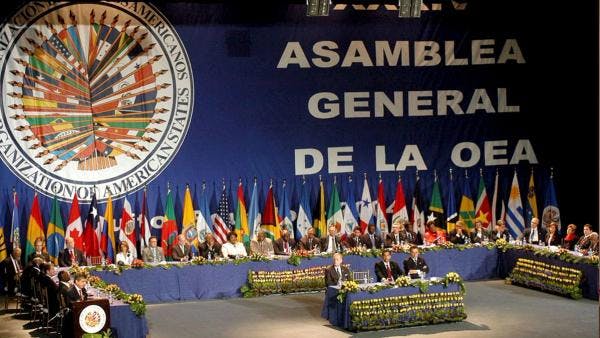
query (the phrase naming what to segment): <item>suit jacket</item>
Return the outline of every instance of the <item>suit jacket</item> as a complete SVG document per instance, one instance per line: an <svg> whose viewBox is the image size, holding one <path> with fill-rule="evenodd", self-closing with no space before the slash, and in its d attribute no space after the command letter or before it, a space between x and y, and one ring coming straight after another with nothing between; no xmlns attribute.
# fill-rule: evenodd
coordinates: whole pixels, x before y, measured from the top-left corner
<svg viewBox="0 0 600 338"><path fill-rule="evenodd" d="M60 267L69 267L73 265L73 262L71 261L71 257L67 249L63 250L59 253L58 261ZM73 250L76 263L80 266L85 266L87 263L83 254L80 250L79 250L75 248Z"/></svg>
<svg viewBox="0 0 600 338"><path fill-rule="evenodd" d="M284 242L283 238L278 238L273 244L274 253L277 255L284 255L286 254L284 248ZM288 244L290 252L295 249L296 244L295 240L290 238L288 241Z"/></svg>
<svg viewBox="0 0 600 338"><path fill-rule="evenodd" d="M490 240L490 233L486 230L482 228L481 234L481 238L477 236L477 231L474 229L470 234L471 243L481 243L486 239Z"/></svg>
<svg viewBox="0 0 600 338"><path fill-rule="evenodd" d="M205 242L199 245L199 247L200 255L205 258L208 259L210 252L210 255L211 259L222 256L221 253L221 246L219 243L215 242L214 243L212 247L213 248L209 248L207 243Z"/></svg>
<svg viewBox="0 0 600 338"><path fill-rule="evenodd" d="M10 295L14 294L15 288L17 287L21 272L22 271L16 271L14 264L13 264L11 256L9 256L1 263L0 268L0 275L5 284ZM18 268L16 269L21 268L20 262L17 259Z"/></svg>
<svg viewBox="0 0 600 338"><path fill-rule="evenodd" d="M363 236L358 236L356 237L353 235L346 237L346 246L350 248L362 247L364 244L366 247L366 242L364 241Z"/></svg>
<svg viewBox="0 0 600 338"><path fill-rule="evenodd" d="M547 233L544 241L546 245L551 246L559 246L561 242L561 240L558 233L556 232L555 232L550 243L549 242L550 237L550 233Z"/></svg>
<svg viewBox="0 0 600 338"><path fill-rule="evenodd" d="M580 249L588 249L593 246L594 242L594 233L592 233L592 234L586 237L584 236L581 237L577 243Z"/></svg>
<svg viewBox="0 0 600 338"><path fill-rule="evenodd" d="M40 287L47 289L48 303L48 307L50 318L54 316L58 312L59 308L58 297L58 287L52 279L52 278L45 274L40 274Z"/></svg>
<svg viewBox="0 0 600 338"><path fill-rule="evenodd" d="M364 242L365 242L368 249L372 249L374 248L372 244L373 244L370 238L370 234L367 232L363 237ZM382 247L382 243L383 243L381 236L378 236L375 232L373 235L375 244L375 248L377 249Z"/></svg>
<svg viewBox="0 0 600 338"><path fill-rule="evenodd" d="M321 242L318 237L313 237L312 241L309 246L309 240L307 236L304 236L300 241L298 245L300 249L306 250L309 251L317 247L321 250Z"/></svg>
<svg viewBox="0 0 600 338"><path fill-rule="evenodd" d="M327 237L321 238L321 251L326 253L327 249L328 251L330 239L329 241L329 235L325 236ZM336 250L333 251L340 252L342 251L342 247L340 238L338 236L334 236Z"/></svg>
<svg viewBox="0 0 600 338"><path fill-rule="evenodd" d="M404 260L403 264L405 273L408 275L410 270L419 270L423 271L427 273L429 272L429 268L426 263L424 259L420 256L418 256L416 264L410 255L409 257Z"/></svg>
<svg viewBox="0 0 600 338"><path fill-rule="evenodd" d="M378 281L382 281L386 279L387 279L387 270L385 267L385 262L381 261L375 264L375 271L377 278ZM403 273L399 266L396 262L392 261L389 262L390 265L390 269L392 274L393 280L395 280L399 277L403 275Z"/></svg>
<svg viewBox="0 0 600 338"><path fill-rule="evenodd" d="M82 290L83 297L82 295L82 298L79 294L75 285L73 285L67 292L67 296L66 300L68 304L70 304L74 302L87 300L88 296L87 297L87 292L84 287Z"/></svg>
<svg viewBox="0 0 600 338"><path fill-rule="evenodd" d="M530 241L531 227L529 227L524 230L524 231L519 237L519 239L525 238L526 242L531 244ZM544 241L544 240L546 236L546 231L542 228L538 226L537 228L538 234L538 241ZM534 243L537 244L539 243Z"/></svg>
<svg viewBox="0 0 600 338"><path fill-rule="evenodd" d="M263 242L262 243L255 239L251 241L250 246L250 252L252 253L256 253L261 254L265 256L267 256L272 252L274 252L272 241L270 238L264 238Z"/></svg>
<svg viewBox="0 0 600 338"><path fill-rule="evenodd" d="M568 250L574 250L574 247L576 243L578 243L579 238L575 235L571 240L567 240L565 235L565 237L562 241L562 247Z"/></svg>
<svg viewBox="0 0 600 338"><path fill-rule="evenodd" d="M43 252L40 254L36 254L38 253L34 252L29 255L27 260L28 262L32 260L37 256L41 257L44 261L45 262L50 262L50 257L48 253L47 252Z"/></svg>
<svg viewBox="0 0 600 338"><path fill-rule="evenodd" d="M505 229L502 233L500 238L504 238L507 242L510 240L510 235L508 231L508 230ZM493 230L490 237L490 240L495 242L498 238L499 239L497 236L498 231L497 230Z"/></svg>
<svg viewBox="0 0 600 338"><path fill-rule="evenodd" d="M191 256L191 248L190 244L186 243L184 245L184 249L182 250L179 244L174 245L173 248L172 252L173 260L179 261L181 258L186 257L189 259Z"/></svg>
<svg viewBox="0 0 600 338"><path fill-rule="evenodd" d="M144 262L151 263L159 263L165 260L165 259L162 248L157 246L156 249L156 257L153 257L152 250L149 246L143 249L142 255Z"/></svg>
<svg viewBox="0 0 600 338"><path fill-rule="evenodd" d="M38 267L33 264L28 264L28 265L24 270L21 276L21 282L20 280L21 288L21 293L30 296L32 295L32 290L31 279L37 279L40 273L40 271L39 267Z"/></svg>
<svg viewBox="0 0 600 338"><path fill-rule="evenodd" d="M462 231L462 235L460 237L457 233L457 229L453 230L449 233L449 241L455 244L465 244L467 239L469 236L468 232L465 230Z"/></svg>
<svg viewBox="0 0 600 338"><path fill-rule="evenodd" d="M325 277L326 285L329 286L333 286L337 285L340 277L337 272L334 266L332 265L325 270ZM353 280L351 273L351 271L346 267L342 265L341 266L342 277L342 281Z"/></svg>

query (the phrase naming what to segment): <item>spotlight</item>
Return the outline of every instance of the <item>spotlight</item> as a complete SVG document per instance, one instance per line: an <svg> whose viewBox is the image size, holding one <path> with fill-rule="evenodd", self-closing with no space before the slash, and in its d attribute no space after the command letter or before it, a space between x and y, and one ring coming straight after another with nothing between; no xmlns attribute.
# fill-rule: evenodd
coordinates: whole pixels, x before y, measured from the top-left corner
<svg viewBox="0 0 600 338"><path fill-rule="evenodd" d="M306 0L307 8L307 16L328 16L331 3L332 3L331 0Z"/></svg>
<svg viewBox="0 0 600 338"><path fill-rule="evenodd" d="M422 0L399 0L399 17L420 17L421 13L421 8Z"/></svg>

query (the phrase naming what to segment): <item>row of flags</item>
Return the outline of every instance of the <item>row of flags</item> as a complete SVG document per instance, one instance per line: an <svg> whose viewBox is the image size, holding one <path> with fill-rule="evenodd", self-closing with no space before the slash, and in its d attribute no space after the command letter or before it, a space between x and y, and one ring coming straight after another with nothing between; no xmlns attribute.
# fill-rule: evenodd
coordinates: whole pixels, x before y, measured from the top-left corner
<svg viewBox="0 0 600 338"><path fill-rule="evenodd" d="M203 183L199 199L193 198L189 186L185 188L182 217L179 221L176 216L173 190L168 189L164 209L155 209L155 215L163 215L159 236L166 257L170 257L173 245L177 244L177 236L181 231L189 241L196 243L203 240L211 232L218 243L226 243L228 232L233 231L246 246L261 231L274 240L280 237L280 229L287 228L291 238L301 239L313 227L318 237L326 236L329 226L334 226L337 232L343 236L349 235L355 227L359 227L364 234L370 224L376 225L376 231L381 234L389 232L392 224L403 221L409 221L413 231L424 234L426 222L433 221L440 230L452 231L457 221L462 220L469 228L473 228L476 221L481 221L484 227L493 227L498 219L505 221L512 236L516 238L523 230L533 217L539 217L533 175L532 171L529 182L525 209L523 205L516 171L513 177L508 200L500 193L498 172L495 177L492 198L490 202L482 175L480 175L476 199L472 198L469 182L465 179L460 199L457 204L454 180L451 171L447 202L443 203L440 184L436 174L428 206L422 195L421 179L417 176L412 198L407 200L402 180L398 177L393 201L386 203L383 179L378 179L376 199L372 200L368 180L364 178L363 190L359 200L355 199L352 178L348 179L344 197L340 196L338 182L334 179L329 198L325 196L324 182L320 179L316 204L311 208L310 188L304 179L301 185L297 207L293 210L284 180L277 204L272 181L269 185L263 209L259 210L259 187L256 180L252 183L249 204L246 199L242 182L238 183L235 210L232 211L226 185L223 183L216 210L210 207L211 196ZM56 262L59 253L65 246L65 237L74 238L75 247L89 257L103 257L109 262L114 261L120 242L126 242L134 256L141 256L141 250L148 245L151 232L146 190L143 191L140 209L136 198L135 212L128 198L124 198L120 218L115 220L112 198L108 198L103 216L99 214L96 196L92 198L84 223L81 218L78 198L74 195L65 229L57 199L53 199L48 225L44 228L37 193L34 197L27 227L25 258L34 251L34 241L39 238L44 239L50 258ZM547 188L542 221L554 220L560 224L559 211L552 176ZM19 244L19 204L17 192L13 192L11 225L8 243L14 246ZM5 257L7 249L6 238L0 226L0 258Z"/></svg>

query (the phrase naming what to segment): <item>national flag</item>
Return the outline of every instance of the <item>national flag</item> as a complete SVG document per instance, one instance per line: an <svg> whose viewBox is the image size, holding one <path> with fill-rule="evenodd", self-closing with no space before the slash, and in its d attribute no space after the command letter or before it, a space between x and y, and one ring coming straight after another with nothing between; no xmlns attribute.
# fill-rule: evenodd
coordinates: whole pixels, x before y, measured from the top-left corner
<svg viewBox="0 0 600 338"><path fill-rule="evenodd" d="M359 203L359 220L362 233L366 233L368 228L369 224L373 224L373 207L369 188L367 179L365 176L364 181L363 188L361 197L361 201Z"/></svg>
<svg viewBox="0 0 600 338"><path fill-rule="evenodd" d="M386 212L386 205L384 187L383 182L381 178L379 178L378 187L378 198L376 208L376 223L379 233L386 235L389 231L389 229Z"/></svg>
<svg viewBox="0 0 600 338"><path fill-rule="evenodd" d="M227 236L231 228L230 223L230 211L229 202L227 197L227 193L225 184L223 184L222 191L218 206L218 210L216 216L214 220L214 231L216 236L217 242L222 244L227 242Z"/></svg>
<svg viewBox="0 0 600 338"><path fill-rule="evenodd" d="M135 224L135 216L130 203L126 196L123 202L123 206L121 215L119 237L119 241L128 243L129 251L133 257L137 257L137 244Z"/></svg>
<svg viewBox="0 0 600 338"><path fill-rule="evenodd" d="M114 218L113 209L112 197L113 196L109 195L106 206L104 217L104 223L102 226L102 230L101 241L100 246L106 260L106 262L110 264L114 262L116 248L114 232L115 232L115 222Z"/></svg>
<svg viewBox="0 0 600 338"><path fill-rule="evenodd" d="M99 238L98 238L96 230L98 228L99 216L96 196L97 195L93 194L86 220L85 226L83 234L83 250L86 257L96 257L100 256Z"/></svg>
<svg viewBox="0 0 600 338"><path fill-rule="evenodd" d="M297 221L295 239L300 240L304 236L305 236L308 230L312 228L312 216L310 207L308 186L306 185L304 179L301 188L299 206L298 205Z"/></svg>
<svg viewBox="0 0 600 338"><path fill-rule="evenodd" d="M65 246L65 232L59 203L55 195L54 197L51 210L50 221L48 225L47 234L47 243L46 247L51 260L55 265L58 264L58 257L60 252Z"/></svg>
<svg viewBox="0 0 600 338"><path fill-rule="evenodd" d="M285 179L283 182L281 195L280 196L278 212L280 224L279 223L280 229L286 227L288 231L290 238L295 238L294 234L292 218L290 204L290 202L287 191L287 185Z"/></svg>
<svg viewBox="0 0 600 338"><path fill-rule="evenodd" d="M4 233L4 227L2 226L0 226L0 261L4 261L7 257L7 250L5 238Z"/></svg>
<svg viewBox="0 0 600 338"><path fill-rule="evenodd" d="M278 225L279 223L277 219L277 207L275 203L274 197L273 188L272 184L270 184L266 199L261 221L261 227L264 231L266 236L272 239L272 240L276 240L280 238L280 233Z"/></svg>
<svg viewBox="0 0 600 338"><path fill-rule="evenodd" d="M444 211L440 189L438 179L436 174L434 178L434 183L432 191L431 202L430 200L429 210L430 214L427 218L427 221L433 221L438 229L441 230L445 229Z"/></svg>
<svg viewBox="0 0 600 338"><path fill-rule="evenodd" d="M527 217L527 224L531 223L532 218L539 218L538 214L537 201L535 191L534 180L533 169L530 176L528 188L527 201L526 213Z"/></svg>
<svg viewBox="0 0 600 338"><path fill-rule="evenodd" d="M147 193L147 189L148 188L144 187L142 198L142 203L141 212L139 216L139 233L140 251L149 246L149 240L151 236L150 223L149 224L148 214Z"/></svg>
<svg viewBox="0 0 600 338"><path fill-rule="evenodd" d="M320 180L319 185L319 189L317 198L317 202L312 212L313 218L313 226L315 229L315 233L317 237L324 237L327 233L327 225L325 209L325 200L324 185L322 180Z"/></svg>
<svg viewBox="0 0 600 338"><path fill-rule="evenodd" d="M393 205L392 224L400 223L404 221L408 221L409 219L403 186L400 176L399 175L397 182L394 202L391 204Z"/></svg>
<svg viewBox="0 0 600 338"><path fill-rule="evenodd" d="M473 200L469 183L467 177L465 177L460 205L459 210L459 219L464 222L468 229L467 230L474 228L475 210Z"/></svg>
<svg viewBox="0 0 600 338"><path fill-rule="evenodd" d="M20 241L20 228L19 207L18 196L16 191L13 187L13 197L12 199L13 203L11 220L11 224L10 241L13 248L19 247L21 246Z"/></svg>
<svg viewBox="0 0 600 338"><path fill-rule="evenodd" d="M235 218L235 231L238 236L238 238L244 245L249 246L250 244L250 232L248 226L248 217L246 207L243 185L240 178L238 185L237 194L237 205L234 220Z"/></svg>
<svg viewBox="0 0 600 338"><path fill-rule="evenodd" d="M327 214L327 228L334 226L336 230L336 233L340 233L343 221L343 216L340 201L339 194L337 190L337 185L334 178L333 190L332 188L330 199L329 206Z"/></svg>
<svg viewBox="0 0 600 338"><path fill-rule="evenodd" d="M27 240L25 254L26 260L33 253L35 252L35 248L34 244L37 238L41 238L45 243L45 233L43 224L42 219L38 196L37 191L34 196L29 218L27 233Z"/></svg>
<svg viewBox="0 0 600 338"><path fill-rule="evenodd" d="M508 225L508 229L513 238L519 237L524 229L524 225L523 210L521 196L518 181L517 174L515 170L512 182L508 204L507 221Z"/></svg>
<svg viewBox="0 0 600 338"><path fill-rule="evenodd" d="M79 250L83 252L84 251L83 238L83 228L78 200L76 192L73 196L73 198L69 215L65 238L72 238L74 242L74 247Z"/></svg>
<svg viewBox="0 0 600 338"><path fill-rule="evenodd" d="M421 196L420 182L420 178L417 176L412 202L412 214L413 232L420 233L423 237L425 234L425 204Z"/></svg>
<svg viewBox="0 0 600 338"><path fill-rule="evenodd" d="M184 195L183 205L182 210L182 233L184 233L187 241L194 243L196 242L198 237L196 231L197 233L196 220L196 215L193 204L191 191L188 184L186 184ZM193 248L196 245L192 245Z"/></svg>
<svg viewBox="0 0 600 338"><path fill-rule="evenodd" d="M496 173L494 183L494 190L492 198L491 213L491 223L494 230L497 223L498 218L497 217L497 209L499 190L499 174L497 170Z"/></svg>
<svg viewBox="0 0 600 338"><path fill-rule="evenodd" d="M203 181L202 188L202 192L200 197L199 206L199 211L198 216L196 222L196 228L198 235L198 239L200 242L204 242L206 234L212 233L211 225L212 223L210 212L209 199L209 193L206 187L206 185Z"/></svg>
<svg viewBox="0 0 600 338"><path fill-rule="evenodd" d="M342 207L343 211L343 237L350 236L352 233L354 228L359 225L358 220L358 213L356 201L354 195L354 190L355 188L351 178L351 176L348 181L348 186L346 190L346 200Z"/></svg>
<svg viewBox="0 0 600 338"><path fill-rule="evenodd" d="M260 216L259 210L258 189L257 182L255 178L254 182L248 212L248 223L250 228L251 240L255 239L260 230L261 214Z"/></svg>
<svg viewBox="0 0 600 338"><path fill-rule="evenodd" d="M483 228L488 228L489 224L492 222L492 218L489 201L485 185L482 174L480 174L480 178L478 188L477 202L475 208L476 212L476 216L475 221L481 221Z"/></svg>
<svg viewBox="0 0 600 338"><path fill-rule="evenodd" d="M450 171L450 175L449 186L447 210L446 229L448 233L454 230L458 217L456 198L453 179L452 171Z"/></svg>
<svg viewBox="0 0 600 338"><path fill-rule="evenodd" d="M557 197L554 184L553 178L553 174L551 174L549 183L548 183L546 192L545 197L544 210L543 208L542 219L543 225L547 228L551 221L557 223L557 229L560 233L561 226L560 213L559 207L557 201Z"/></svg>
<svg viewBox="0 0 600 338"><path fill-rule="evenodd" d="M170 259L172 256L172 247L177 237L178 232L177 228L175 212L173 193L169 187L168 189L165 206L165 215L162 227L161 238L162 247L165 257Z"/></svg>

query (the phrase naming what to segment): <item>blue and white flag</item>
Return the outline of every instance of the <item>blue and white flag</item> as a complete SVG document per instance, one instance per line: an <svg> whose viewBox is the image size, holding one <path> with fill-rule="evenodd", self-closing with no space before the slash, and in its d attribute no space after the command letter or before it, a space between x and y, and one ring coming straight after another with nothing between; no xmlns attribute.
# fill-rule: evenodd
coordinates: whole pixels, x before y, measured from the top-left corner
<svg viewBox="0 0 600 338"><path fill-rule="evenodd" d="M520 236L524 229L524 225L523 208L519 186L517 177L517 173L515 172L513 177L508 204L508 210L506 218L506 221L508 225L508 229L513 238Z"/></svg>
<svg viewBox="0 0 600 338"><path fill-rule="evenodd" d="M303 182L301 189L298 210L297 222L295 238L298 242L308 231L312 226L312 216L311 209L309 205L309 195L308 186Z"/></svg>

